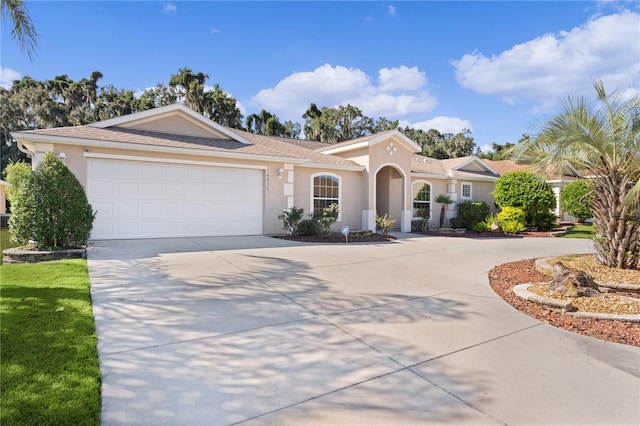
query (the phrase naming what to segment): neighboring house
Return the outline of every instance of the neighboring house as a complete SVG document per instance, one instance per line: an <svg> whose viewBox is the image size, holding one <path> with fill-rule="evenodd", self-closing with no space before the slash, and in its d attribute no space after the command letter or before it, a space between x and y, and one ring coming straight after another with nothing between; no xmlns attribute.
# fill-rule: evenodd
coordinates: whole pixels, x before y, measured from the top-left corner
<svg viewBox="0 0 640 426"><path fill-rule="evenodd" d="M562 189L572 182L581 178L581 174L569 165L561 176L555 173L548 173L545 175L546 181L551 187L556 198L556 206L553 213L558 217L560 221L575 221L575 219L562 210L561 203L561 193ZM535 171L534 167L530 165L518 164L509 160L483 160L501 175L508 172L517 171L530 170Z"/></svg>
<svg viewBox="0 0 640 426"><path fill-rule="evenodd" d="M353 229L375 229L375 217L387 213L395 218L398 229L407 232L411 230L411 221L424 215L434 219L441 207L432 202L438 194L448 194L456 203L467 200L484 201L493 207L492 191L499 172L487 162L474 157L438 160L419 155L420 147L397 129L332 145L316 142L259 135L224 127L180 104L176 104L83 126L22 131L12 133L20 149L30 155L34 166L50 151L63 159L85 188L89 201L97 212L92 235L93 239L150 238L186 236L212 236L274 234L283 232L282 223L277 217L284 210L293 207L303 208L306 215L337 202L340 211L336 229L346 225ZM455 204L448 207L447 217L455 217Z"/></svg>

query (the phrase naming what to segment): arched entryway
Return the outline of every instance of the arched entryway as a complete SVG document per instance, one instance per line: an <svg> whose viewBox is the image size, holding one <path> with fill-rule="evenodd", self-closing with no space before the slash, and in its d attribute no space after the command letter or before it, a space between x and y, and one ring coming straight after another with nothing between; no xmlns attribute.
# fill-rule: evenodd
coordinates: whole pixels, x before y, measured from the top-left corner
<svg viewBox="0 0 640 426"><path fill-rule="evenodd" d="M402 218L405 202L405 177L397 166L390 165L385 165L378 170L375 177L375 201L376 215L381 216L388 214L395 219L394 229L398 230L401 229Z"/></svg>

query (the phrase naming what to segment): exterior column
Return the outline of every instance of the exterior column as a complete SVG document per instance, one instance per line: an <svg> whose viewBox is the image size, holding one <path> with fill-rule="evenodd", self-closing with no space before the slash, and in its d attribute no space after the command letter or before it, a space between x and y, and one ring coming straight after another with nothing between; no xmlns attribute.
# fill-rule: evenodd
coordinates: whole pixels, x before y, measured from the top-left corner
<svg viewBox="0 0 640 426"><path fill-rule="evenodd" d="M413 213L412 210L402 210L401 215L401 232L411 232L411 227L412 217Z"/></svg>
<svg viewBox="0 0 640 426"><path fill-rule="evenodd" d="M284 172L285 181L284 185L284 191L283 195L287 198L287 209L291 209L294 205L294 165L289 163L285 163L283 168Z"/></svg>
<svg viewBox="0 0 640 426"><path fill-rule="evenodd" d="M456 217L456 207L458 199L457 194L457 179L451 179L447 181L447 194L454 202L446 207L445 214L445 219L450 219Z"/></svg>

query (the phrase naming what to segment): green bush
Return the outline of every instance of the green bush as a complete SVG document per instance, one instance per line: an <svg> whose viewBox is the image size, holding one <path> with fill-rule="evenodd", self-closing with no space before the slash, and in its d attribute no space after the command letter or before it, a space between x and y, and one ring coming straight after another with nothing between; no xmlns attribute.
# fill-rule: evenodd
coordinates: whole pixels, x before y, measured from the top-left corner
<svg viewBox="0 0 640 426"><path fill-rule="evenodd" d="M320 229L319 222L315 218L311 217L311 218L300 221L297 225L296 229L295 234L301 236L315 236L320 234Z"/></svg>
<svg viewBox="0 0 640 426"><path fill-rule="evenodd" d="M376 222L377 228L378 228L382 231L382 235L387 238L388 233L392 228L395 221L389 214L384 214L386 215L376 217Z"/></svg>
<svg viewBox="0 0 640 426"><path fill-rule="evenodd" d="M36 248L45 249L80 247L86 245L89 238L95 216L81 184L64 163L55 157L53 153L49 152L44 157L30 177L23 182L23 186L12 196L12 214L9 220L10 231L12 239L16 242L22 244L26 243L30 240L35 241Z"/></svg>
<svg viewBox="0 0 640 426"><path fill-rule="evenodd" d="M412 232L428 232L429 230L429 220L424 218L420 219L416 219L412 220L411 224L411 228Z"/></svg>
<svg viewBox="0 0 640 426"><path fill-rule="evenodd" d="M503 232L508 233L518 233L524 231L526 228L526 217L525 213L522 209L515 207L504 207L500 213L498 213L497 218L500 222L501 228Z"/></svg>
<svg viewBox="0 0 640 426"><path fill-rule="evenodd" d="M285 229L289 235L294 235L296 231L298 224L302 219L304 211L302 208L298 209L294 206L289 210L284 210L282 214L277 217L283 221L283 229Z"/></svg>
<svg viewBox="0 0 640 426"><path fill-rule="evenodd" d="M458 211L457 217L450 219L451 226L455 228L464 228L471 231L475 225L484 220L490 215L490 209L486 202L475 202L467 201L457 205Z"/></svg>
<svg viewBox="0 0 640 426"><path fill-rule="evenodd" d="M480 222L473 226L473 230L477 232L488 232L492 230L492 227L497 220L497 218L495 214L490 214L486 219Z"/></svg>
<svg viewBox="0 0 640 426"><path fill-rule="evenodd" d="M507 172L498 179L493 193L497 205L502 208L509 207L514 207L522 209L525 214L526 225L543 229L549 229L549 218L548 214L555 206L556 202L556 198L551 188L545 181L544 177L529 171Z"/></svg>
<svg viewBox="0 0 640 426"><path fill-rule="evenodd" d="M585 180L576 180L562 189L561 194L561 205L563 210L580 222L584 222L585 220L593 217L593 212L591 208L591 202L590 198L592 191L589 182Z"/></svg>
<svg viewBox="0 0 640 426"><path fill-rule="evenodd" d="M315 210L313 217L318 222L319 228L319 233L322 238L325 238L329 236L331 232L331 227L337 220L339 212L338 208L338 204L334 203L328 207L320 210Z"/></svg>
<svg viewBox="0 0 640 426"><path fill-rule="evenodd" d="M533 219L533 223L536 228L540 230L551 230L557 226L558 217L554 213L550 212L539 212L535 214Z"/></svg>
<svg viewBox="0 0 640 426"><path fill-rule="evenodd" d="M22 188L24 188L31 177L32 173L32 169L30 165L24 162L17 162L8 164L3 173L4 179L12 185L6 188L6 197L9 202L13 203L15 198Z"/></svg>

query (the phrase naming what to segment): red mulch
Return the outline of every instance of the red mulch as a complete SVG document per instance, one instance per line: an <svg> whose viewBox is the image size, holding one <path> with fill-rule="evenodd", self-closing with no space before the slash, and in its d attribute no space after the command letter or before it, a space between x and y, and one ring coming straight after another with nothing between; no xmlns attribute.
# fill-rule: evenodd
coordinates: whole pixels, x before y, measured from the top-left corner
<svg viewBox="0 0 640 426"><path fill-rule="evenodd" d="M553 232L533 231L524 231L517 234L507 234L500 232L483 232L467 231L463 233L454 233L440 232L436 230L424 233L424 235L472 238L545 238L554 237Z"/></svg>
<svg viewBox="0 0 640 426"><path fill-rule="evenodd" d="M571 316L519 298L513 293L512 288L516 285L525 283L547 281L546 277L535 269L535 260L523 260L497 266L489 272L490 285L498 295L517 309L528 315L557 327L576 333L609 341L640 347L640 323L627 321L582 318Z"/></svg>
<svg viewBox="0 0 640 426"><path fill-rule="evenodd" d="M346 243L344 235L340 234L333 234L325 238L317 236L295 236L283 235L273 236L276 238L295 241L315 243ZM379 234L373 234L369 235L357 235L349 236L348 241L349 243L364 242L383 242L395 240L397 238L390 236L384 237Z"/></svg>

